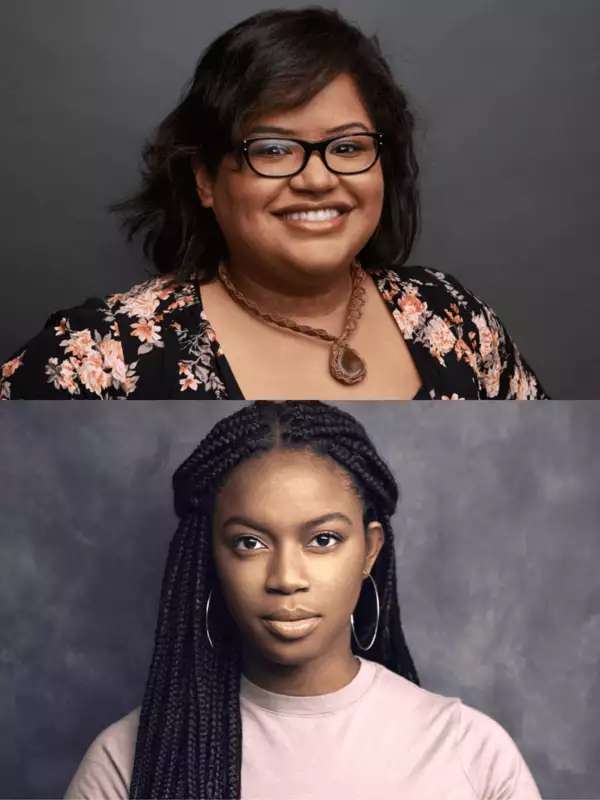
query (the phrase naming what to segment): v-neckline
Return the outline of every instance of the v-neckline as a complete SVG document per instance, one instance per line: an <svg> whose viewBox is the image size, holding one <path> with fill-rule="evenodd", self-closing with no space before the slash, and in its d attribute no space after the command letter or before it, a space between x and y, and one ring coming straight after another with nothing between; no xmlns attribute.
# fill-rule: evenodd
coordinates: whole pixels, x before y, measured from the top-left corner
<svg viewBox="0 0 600 800"><path fill-rule="evenodd" d="M377 282L378 278L386 270L381 268L371 272L366 270L366 274L371 278L379 294L382 298L407 347L415 368L421 380L421 384L415 395L406 401L430 399L429 391L432 384L432 380L426 380L426 376L430 378L430 364L424 359L421 350L416 347L413 339L407 339L404 335L399 323L393 313L396 307L393 301L388 299L381 291ZM222 348L211 323L205 314L201 291L201 285L198 279L194 278L195 293L199 306L199 315L209 333L218 362L218 367L227 391L227 399L236 400L246 400L225 353Z"/></svg>

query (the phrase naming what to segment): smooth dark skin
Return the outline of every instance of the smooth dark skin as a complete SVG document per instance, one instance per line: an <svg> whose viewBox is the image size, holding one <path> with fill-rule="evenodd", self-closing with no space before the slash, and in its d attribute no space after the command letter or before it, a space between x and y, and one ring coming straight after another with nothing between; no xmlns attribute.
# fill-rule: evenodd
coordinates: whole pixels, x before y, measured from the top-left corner
<svg viewBox="0 0 600 800"><path fill-rule="evenodd" d="M378 521L363 527L363 504L345 471L332 460L307 451L275 450L242 463L232 471L218 496L213 521L213 551L222 594L241 635L243 672L250 681L270 691L292 695L318 695L338 690L350 682L358 670L358 663L351 650L350 615L358 601L362 582L371 570L384 541L383 531ZM321 617L320 625L308 635L294 641L280 639L266 628L260 617L283 608L292 608L303 605Z"/></svg>

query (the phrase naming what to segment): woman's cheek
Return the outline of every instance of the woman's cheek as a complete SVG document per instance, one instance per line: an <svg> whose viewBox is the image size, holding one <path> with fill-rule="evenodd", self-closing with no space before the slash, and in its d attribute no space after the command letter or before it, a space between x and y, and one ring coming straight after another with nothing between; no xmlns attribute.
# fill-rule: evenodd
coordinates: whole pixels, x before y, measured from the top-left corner
<svg viewBox="0 0 600 800"><path fill-rule="evenodd" d="M324 605L329 608L332 615L343 617L350 614L354 607L358 596L357 590L357 586L360 587L360 577L353 574L356 571L350 567L348 570L342 570L336 575L330 576L323 584L322 594L324 598Z"/></svg>

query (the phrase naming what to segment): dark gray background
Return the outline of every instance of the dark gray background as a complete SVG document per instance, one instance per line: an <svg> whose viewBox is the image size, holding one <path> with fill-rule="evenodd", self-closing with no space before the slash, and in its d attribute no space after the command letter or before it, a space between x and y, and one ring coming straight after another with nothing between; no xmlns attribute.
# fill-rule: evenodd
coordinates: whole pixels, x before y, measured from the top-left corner
<svg viewBox="0 0 600 800"><path fill-rule="evenodd" d="M426 689L460 697L500 721L517 741L546 798L600 798L600 580L597 572L600 561L600 403L538 404L340 403L363 422L400 482L403 497L394 521L398 552L398 586L406 636ZM4 444L0 478L3 525L0 540L0 769L3 797L53 797L61 794L94 735L140 703L152 648L163 562L177 522L171 507L171 474L216 420L238 408L240 403L206 402L201 405L156 402L137 404L52 404L36 402L0 406Z"/></svg>
<svg viewBox="0 0 600 800"><path fill-rule="evenodd" d="M399 81L407 87L419 118L418 146L423 170L424 230L411 261L451 272L495 308L552 397L600 398L599 350L596 318L600 284L596 243L600 221L598 103L600 4L595 0L422 0L402 3L349 1L323 4L337 7L367 33L377 33ZM127 247L104 206L136 187L141 142L172 108L202 49L221 31L270 4L234 1L212 5L195 0L102 0L2 0L0 49L3 120L0 171L5 302L0 320L0 357L6 358L40 328L51 311L80 303L85 298L123 290L146 276L138 247ZM305 5L278 0L280 8Z"/></svg>

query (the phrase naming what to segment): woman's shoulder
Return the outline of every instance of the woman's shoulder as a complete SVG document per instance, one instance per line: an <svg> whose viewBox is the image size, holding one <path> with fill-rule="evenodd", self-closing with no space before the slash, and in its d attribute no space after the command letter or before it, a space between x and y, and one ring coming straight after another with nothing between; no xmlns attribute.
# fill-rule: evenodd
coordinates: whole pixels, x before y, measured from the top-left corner
<svg viewBox="0 0 600 800"><path fill-rule="evenodd" d="M461 702L458 698L445 696L431 691L402 676L385 666L377 662L370 662L375 675L375 684L377 693L390 709L394 706L403 708L403 716L420 724L427 720L430 716L437 717L443 712L452 717L455 713L456 705Z"/></svg>
<svg viewBox="0 0 600 800"><path fill-rule="evenodd" d="M111 331L122 338L126 335L138 340L138 344L143 345L148 343L162 329L159 325L168 325L180 310L201 304L195 280L178 280L170 275L158 275L134 284L124 291L111 293L101 298L89 298L82 304L54 312L45 324L45 329L61 324L64 319L74 328L86 327Z"/></svg>
<svg viewBox="0 0 600 800"><path fill-rule="evenodd" d="M539 791L524 759L514 740L502 725L491 717L477 709L460 702L458 706L457 745L463 769L478 797L487 797L491 786L495 788L494 797L521 798L525 800L539 800L540 796Z"/></svg>
<svg viewBox="0 0 600 800"><path fill-rule="evenodd" d="M459 356L468 356L474 348L485 349L483 340L491 346L500 345L499 336L502 326L498 317L490 306L468 289L452 274L428 267L418 266L403 266L377 270L372 274L384 299L394 307L395 316L405 338L419 341L427 346L438 359L443 358L447 352L456 352L457 342L460 349Z"/></svg>
<svg viewBox="0 0 600 800"><path fill-rule="evenodd" d="M183 308L199 304L199 298L194 280L179 280L171 275L158 275L134 285L125 291L108 295L104 300L106 306L114 315L123 315L131 319L163 319Z"/></svg>
<svg viewBox="0 0 600 800"><path fill-rule="evenodd" d="M100 732L93 741L88 750L90 757L97 759L102 753L116 755L120 763L128 763L133 758L142 707L138 706L119 719L109 725Z"/></svg>
<svg viewBox="0 0 600 800"><path fill-rule="evenodd" d="M479 711L464 704L459 697L446 695L427 689L398 674L381 664L375 663L375 669L377 676L377 690L380 698L384 698L388 708L402 708L402 725L410 724L420 728L436 727L440 729L445 728L452 731L452 735L458 743L464 736L465 731L478 734L485 730L501 731L500 726L490 717Z"/></svg>
<svg viewBox="0 0 600 800"><path fill-rule="evenodd" d="M491 306L467 288L454 275L430 267L405 265L372 270L371 274L383 298L388 304L404 338L419 348L446 373L450 370L470 373L477 388L477 397L491 399L543 399L547 396L537 377L511 337L501 319Z"/></svg>
<svg viewBox="0 0 600 800"><path fill-rule="evenodd" d="M405 305L410 298L420 298L426 305L429 310L445 316L452 305L462 311L494 313L488 304L471 291L453 274L431 267L416 265L403 265L373 270L372 274L381 290L392 296L395 292Z"/></svg>
<svg viewBox="0 0 600 800"><path fill-rule="evenodd" d="M409 738L439 743L443 741L453 750L468 781L473 788L476 797L522 797L526 800L538 800L539 792L516 744L504 727L487 714L464 703L459 697L447 696L420 687L382 665L377 665L380 695L385 698L385 709L401 721L404 733L408 729ZM492 785L498 794L490 792Z"/></svg>
<svg viewBox="0 0 600 800"><path fill-rule="evenodd" d="M52 399L61 395L68 397L94 395L105 397L115 389L129 391L133 388L125 366L122 344L117 323L102 298L90 298L81 304L53 312L46 321L43 327L1 366L0 399Z"/></svg>
<svg viewBox="0 0 600 800"><path fill-rule="evenodd" d="M48 318L43 328L1 366L0 399L126 398L136 393L142 367L148 361L160 366L162 361L154 356L165 348L165 336L183 337L192 328L198 329L200 302L195 281L175 281L171 276L156 276L136 284L123 292L113 293L101 298L90 298L78 305L56 311Z"/></svg>
<svg viewBox="0 0 600 800"><path fill-rule="evenodd" d="M119 720L111 724L96 737L88 748L72 779L64 797L82 799L103 797L120 798L127 798L132 775L140 713L140 706Z"/></svg>

